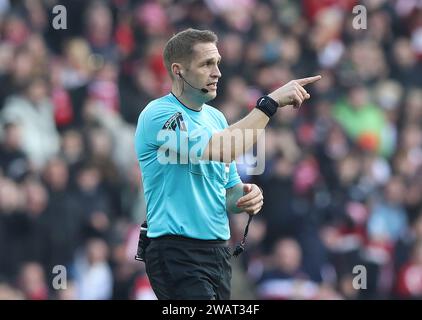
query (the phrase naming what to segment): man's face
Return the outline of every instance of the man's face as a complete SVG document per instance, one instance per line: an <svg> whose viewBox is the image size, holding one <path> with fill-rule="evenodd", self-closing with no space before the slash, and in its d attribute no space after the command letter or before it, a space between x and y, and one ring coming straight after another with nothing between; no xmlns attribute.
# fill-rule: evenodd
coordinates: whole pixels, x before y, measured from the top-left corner
<svg viewBox="0 0 422 320"><path fill-rule="evenodd" d="M200 96L204 101L209 101L215 98L217 94L217 83L221 75L218 65L220 64L221 57L215 44L213 43L199 43L193 46L193 53L192 60L190 61L190 65L183 73L183 75L187 81L195 87L200 89L204 88L208 90L208 93L203 93L190 87L185 84L185 90L188 90L196 96Z"/></svg>

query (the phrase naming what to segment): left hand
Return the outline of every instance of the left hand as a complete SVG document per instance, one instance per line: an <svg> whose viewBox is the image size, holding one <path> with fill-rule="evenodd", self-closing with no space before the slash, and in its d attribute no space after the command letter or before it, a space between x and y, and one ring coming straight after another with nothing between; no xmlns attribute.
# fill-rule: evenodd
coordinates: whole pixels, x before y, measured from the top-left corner
<svg viewBox="0 0 422 320"><path fill-rule="evenodd" d="M250 215L256 215L261 209L263 205L263 195L261 189L255 184L244 184L243 187L244 195L237 201L236 206L244 211Z"/></svg>

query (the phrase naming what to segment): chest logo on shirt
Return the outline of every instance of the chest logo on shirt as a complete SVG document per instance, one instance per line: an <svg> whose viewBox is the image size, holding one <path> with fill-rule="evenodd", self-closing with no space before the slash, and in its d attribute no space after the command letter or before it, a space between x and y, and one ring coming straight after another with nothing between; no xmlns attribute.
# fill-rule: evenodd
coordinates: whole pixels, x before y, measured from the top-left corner
<svg viewBox="0 0 422 320"><path fill-rule="evenodd" d="M178 126L181 132L182 131L187 131L185 123L181 112L176 112L178 113L173 114L165 123L162 128L163 129L167 130L171 130L175 131Z"/></svg>

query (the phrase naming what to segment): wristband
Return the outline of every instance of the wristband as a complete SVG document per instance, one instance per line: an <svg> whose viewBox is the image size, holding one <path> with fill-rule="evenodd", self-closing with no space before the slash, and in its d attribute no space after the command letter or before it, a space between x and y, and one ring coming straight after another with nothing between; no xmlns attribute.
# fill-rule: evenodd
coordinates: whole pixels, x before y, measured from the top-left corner
<svg viewBox="0 0 422 320"><path fill-rule="evenodd" d="M278 103L274 100L268 96L262 96L257 100L256 107L257 108L263 112L269 117L271 118L276 112L278 108Z"/></svg>

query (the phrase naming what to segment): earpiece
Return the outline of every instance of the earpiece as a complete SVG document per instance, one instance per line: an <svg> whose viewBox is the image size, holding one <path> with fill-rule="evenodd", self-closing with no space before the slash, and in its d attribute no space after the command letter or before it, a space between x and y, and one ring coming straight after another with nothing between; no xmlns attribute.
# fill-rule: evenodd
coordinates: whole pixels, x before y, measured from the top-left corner
<svg viewBox="0 0 422 320"><path fill-rule="evenodd" d="M204 88L197 88L193 86L187 81L185 79L180 72L180 71L176 73L181 79L191 87L202 92L203 94L204 92L204 94L209 92L208 89Z"/></svg>

